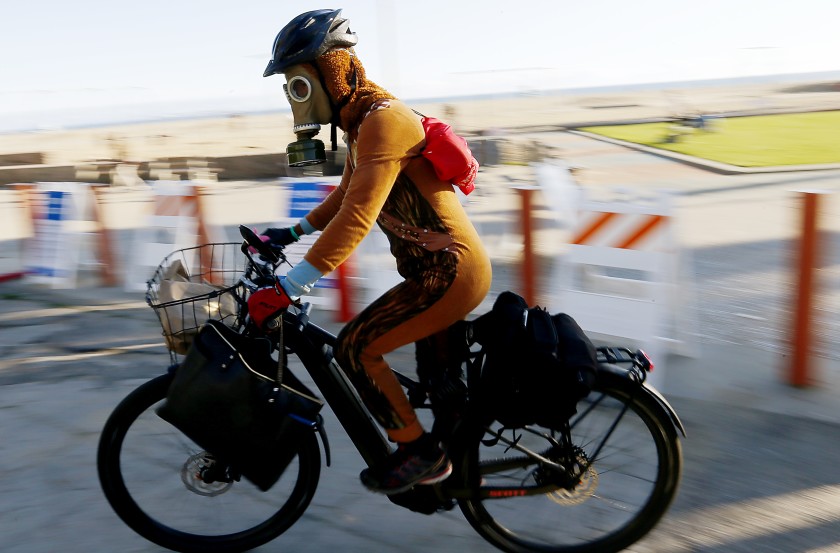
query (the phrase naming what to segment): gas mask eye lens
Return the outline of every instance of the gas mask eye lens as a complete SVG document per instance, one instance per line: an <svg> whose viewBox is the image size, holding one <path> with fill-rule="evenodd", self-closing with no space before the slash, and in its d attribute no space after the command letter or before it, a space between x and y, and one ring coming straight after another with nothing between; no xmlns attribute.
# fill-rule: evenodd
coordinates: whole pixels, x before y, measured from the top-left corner
<svg viewBox="0 0 840 553"><path fill-rule="evenodd" d="M295 76L290 79L288 83L284 86L284 90L289 101L300 102L305 102L311 97L312 89L310 81L304 77L300 76Z"/></svg>
<svg viewBox="0 0 840 553"><path fill-rule="evenodd" d="M310 83L302 78L298 78L293 81L292 86L292 96L300 101L306 101L310 96L311 92Z"/></svg>

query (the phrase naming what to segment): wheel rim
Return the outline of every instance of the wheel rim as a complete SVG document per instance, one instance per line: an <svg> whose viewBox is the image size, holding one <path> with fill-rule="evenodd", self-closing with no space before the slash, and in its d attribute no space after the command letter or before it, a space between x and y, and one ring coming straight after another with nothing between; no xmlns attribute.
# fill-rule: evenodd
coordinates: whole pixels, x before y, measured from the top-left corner
<svg viewBox="0 0 840 553"><path fill-rule="evenodd" d="M202 483L193 471L208 454L155 413L166 390L162 387L159 394L147 388L145 394L137 390L138 401L127 397L125 408L117 410L103 432L99 458L100 478L107 497L117 513L130 527L149 540L169 548L181 551L234 551L252 548L279 535L297 519L312 499L319 472L319 459L314 436L309 436L299 455L294 458L278 482L267 492L263 492L245 479L228 483Z"/></svg>
<svg viewBox="0 0 840 553"><path fill-rule="evenodd" d="M584 472L579 484L569 489L558 486L548 489L537 464L525 455L502 444L488 446L480 441L467 455L479 464L484 498L464 500L461 504L467 518L486 539L509 551L612 551L622 549L642 536L661 516L674 494L679 470L679 451L669 444L666 433L658 424L654 415L641 403L625 412L603 449ZM585 468L614 419L623 411L624 394L613 390L609 395L593 394L594 399L579 404L580 420L573 419L572 440L580 449L578 464ZM550 442L531 433L518 432L519 444L545 455L550 450ZM512 490L518 488L543 493L518 497L513 493L498 492L499 499L489 499L487 490L507 487ZM596 399L601 401L589 413L585 411ZM512 431L506 431L509 438L513 438ZM511 459L522 459L518 465Z"/></svg>

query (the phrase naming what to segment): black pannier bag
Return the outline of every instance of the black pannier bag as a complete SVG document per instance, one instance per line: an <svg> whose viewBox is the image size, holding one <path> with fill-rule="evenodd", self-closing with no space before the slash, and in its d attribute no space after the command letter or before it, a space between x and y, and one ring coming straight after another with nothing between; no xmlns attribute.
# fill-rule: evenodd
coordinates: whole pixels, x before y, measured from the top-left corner
<svg viewBox="0 0 840 553"><path fill-rule="evenodd" d="M499 295L491 311L472 321L472 339L482 346L480 355L483 359L479 381L479 403L481 411L507 427L515 428L533 424L560 429L576 411L576 404L589 393L594 382L597 363L595 347L573 318L563 313L552 315L540 307L528 307L524 299L513 292L507 291Z"/></svg>
<svg viewBox="0 0 840 553"><path fill-rule="evenodd" d="M219 321L209 320L200 330L181 365L177 368L165 402L156 412L159 416L176 427L197 444L216 457L218 461L229 465L265 492L274 485L296 454L303 434L313 432L318 414L324 404L288 370L278 370L278 362L271 358L270 342L264 338L253 338L240 335Z"/></svg>

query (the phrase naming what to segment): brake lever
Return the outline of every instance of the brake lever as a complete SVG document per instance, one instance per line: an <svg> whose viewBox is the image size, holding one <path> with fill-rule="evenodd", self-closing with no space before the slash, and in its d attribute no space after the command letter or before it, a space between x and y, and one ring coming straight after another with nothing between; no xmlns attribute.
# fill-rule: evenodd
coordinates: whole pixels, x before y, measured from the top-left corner
<svg viewBox="0 0 840 553"><path fill-rule="evenodd" d="M239 230L240 234L247 244L263 257L267 259L271 264L278 265L282 261L281 256L274 252L274 250L265 242L250 228L244 225L239 225Z"/></svg>

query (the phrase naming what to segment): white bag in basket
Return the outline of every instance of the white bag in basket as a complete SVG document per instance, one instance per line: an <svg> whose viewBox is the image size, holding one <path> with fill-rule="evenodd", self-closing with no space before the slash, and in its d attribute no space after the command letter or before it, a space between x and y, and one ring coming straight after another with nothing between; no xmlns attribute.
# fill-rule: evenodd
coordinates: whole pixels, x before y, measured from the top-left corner
<svg viewBox="0 0 840 553"><path fill-rule="evenodd" d="M158 314L163 327L165 340L168 348L178 354L185 354L189 348L200 327L209 319L223 320L237 314L237 303L232 294L225 293L211 298L205 297L211 292L223 290L227 287L201 282L193 282L181 260L175 260L167 269L160 284L158 292L158 303L164 305L173 301L188 300L192 298L201 298L191 302L187 301L160 308Z"/></svg>

